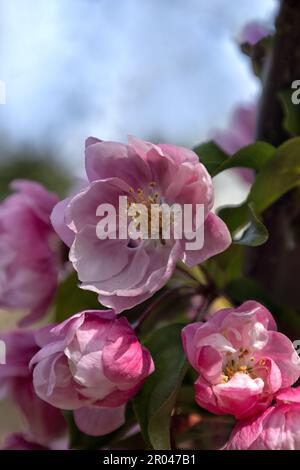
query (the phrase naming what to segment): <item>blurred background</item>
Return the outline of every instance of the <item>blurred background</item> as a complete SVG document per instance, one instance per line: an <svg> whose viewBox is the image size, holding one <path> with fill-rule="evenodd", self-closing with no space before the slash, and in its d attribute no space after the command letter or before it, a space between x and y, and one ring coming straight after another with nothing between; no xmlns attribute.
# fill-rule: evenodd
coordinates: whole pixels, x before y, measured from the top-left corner
<svg viewBox="0 0 300 470"><path fill-rule="evenodd" d="M276 0L158 0L4 0L0 0L0 79L6 83L6 105L0 105L1 164L10 159L35 157L45 162L55 159L73 173L81 175L83 168L82 152L85 136L95 135L103 139L124 141L129 133L149 140L170 142L192 146L209 137L213 129L226 127L230 114L237 104L254 102L259 93L259 80L252 74L248 58L240 52L237 42L240 32L246 23L255 20L271 26L277 6Z"/></svg>
<svg viewBox="0 0 300 470"><path fill-rule="evenodd" d="M67 192L73 178L83 176L83 151L85 138L91 134L102 139L125 141L127 133L156 142L169 142L190 147L213 136L216 130L228 128L233 110L240 105L250 105L258 100L261 82L253 75L249 59L241 53L238 43L240 33L246 23L257 21L272 29L277 6L277 0L140 0L23 0L0 0L0 80L5 81L6 103L0 105L0 196L7 194L9 181L18 176L42 181L46 186L62 195ZM237 173L225 174L215 180L217 205L232 202L238 203L246 194L247 186ZM0 412L2 416L0 427L15 429L18 416L3 403ZM1 318L2 328L8 328L12 322L5 314Z"/></svg>

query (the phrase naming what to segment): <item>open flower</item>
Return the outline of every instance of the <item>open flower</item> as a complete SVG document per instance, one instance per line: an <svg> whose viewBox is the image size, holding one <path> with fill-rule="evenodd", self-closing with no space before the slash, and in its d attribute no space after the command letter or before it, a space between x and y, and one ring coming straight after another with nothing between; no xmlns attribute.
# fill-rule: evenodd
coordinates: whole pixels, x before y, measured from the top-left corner
<svg viewBox="0 0 300 470"><path fill-rule="evenodd" d="M44 187L37 183L23 180L15 180L11 186L16 192L5 199L0 205L0 307L12 309L23 309L29 314L20 322L23 326L33 322L45 314L53 298L57 284L58 262L55 245L60 243L54 231L50 221L50 215L53 208L58 201L57 196L47 191Z"/></svg>
<svg viewBox="0 0 300 470"><path fill-rule="evenodd" d="M225 448L227 450L300 450L300 387L285 390L279 393L276 397L276 403L268 408L262 413L250 419L238 422L233 431Z"/></svg>
<svg viewBox="0 0 300 470"><path fill-rule="evenodd" d="M35 341L34 334L32 331L20 331L22 330L2 334L0 338L4 343L6 351L5 358L5 364L0 365L0 396L3 397L7 396L11 397L22 412L27 422L27 434L30 440L43 444L59 437L66 431L66 423L62 415L61 411L53 407L38 397L34 390L32 380L32 372L29 367L29 363L33 356L38 352L39 348Z"/></svg>
<svg viewBox="0 0 300 470"><path fill-rule="evenodd" d="M247 301L237 308L229 308L218 311L204 323L196 323L186 326L183 330L182 335L184 348L190 363L200 374L195 384L196 400L199 405L216 414L232 414L239 419L256 414L268 406L277 392L281 389L291 386L298 378L300 373L300 360L290 340L284 335L276 331L276 325L272 316L268 310L260 304L254 301Z"/></svg>
<svg viewBox="0 0 300 470"><path fill-rule="evenodd" d="M75 410L75 420L79 428L84 432L91 435L100 435L109 433L124 423L124 411L126 402L135 395L148 375L152 373L154 368L150 353L142 347L128 321L124 318L116 319L115 312L108 311L86 311L77 314L55 327L47 327L40 330L36 336L37 341L41 347L40 351L33 357L31 364L35 366L33 373L33 381L36 392L42 399L59 408L69 410Z"/></svg>
<svg viewBox="0 0 300 470"><path fill-rule="evenodd" d="M191 267L226 249L232 241L226 225L211 211L213 203L213 190L211 178L195 153L187 149L170 145L156 145L131 138L128 145L111 142L102 142L92 138L87 140L86 157L87 187L76 195L59 203L53 211L52 222L57 232L63 240L71 246L70 259L78 273L82 288L92 290L98 293L100 302L104 305L113 308L118 313L140 303L164 286L172 274L179 258ZM189 204L193 207L193 223L196 204L201 204L204 208L204 244L201 249L191 250L186 248L186 239L166 238L159 231L156 239L148 238L134 239L128 234L123 240L119 237L102 239L97 236L97 226L100 219L96 214L99 204L109 204L118 211L119 203L119 196L126 196L130 208L134 208L136 204L142 204L149 209L147 216L147 223L151 207L156 204L162 219L163 203L169 206Z"/></svg>

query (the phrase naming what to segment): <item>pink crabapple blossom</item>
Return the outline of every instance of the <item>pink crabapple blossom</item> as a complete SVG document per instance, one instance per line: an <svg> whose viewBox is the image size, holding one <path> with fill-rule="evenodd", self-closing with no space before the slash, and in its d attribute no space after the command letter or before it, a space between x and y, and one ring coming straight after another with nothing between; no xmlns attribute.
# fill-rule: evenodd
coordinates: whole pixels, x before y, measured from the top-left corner
<svg viewBox="0 0 300 470"><path fill-rule="evenodd" d="M19 324L23 326L34 322L44 315L52 301L57 286L58 266L58 257L55 245L59 246L60 242L55 233L50 221L51 211L58 201L58 197L52 193L48 192L43 186L38 183L24 180L15 180L10 186L15 192L2 201L0 205L0 307L11 309L22 309L28 314Z"/></svg>
<svg viewBox="0 0 300 470"><path fill-rule="evenodd" d="M254 415L268 407L277 392L292 385L298 379L300 372L300 360L290 340L284 335L276 331L276 324L270 312L260 304L254 301L247 301L237 308L228 308L220 310L211 316L206 323L201 322L190 324L183 329L182 334L184 349L188 359L195 370L200 374L195 384L196 401L202 407L215 414L232 414L238 419Z"/></svg>
<svg viewBox="0 0 300 470"><path fill-rule="evenodd" d="M41 348L30 362L33 367L33 381L35 390L39 397L52 405L65 410L74 410L75 421L81 430L90 435L102 435L113 431L124 423L125 404L136 394L147 377L155 369L149 351L142 347L129 323L124 317L117 319L115 313L109 309L105 311L85 311L77 314L57 325L43 328L36 334L37 341Z"/></svg>
<svg viewBox="0 0 300 470"><path fill-rule="evenodd" d="M211 211L213 204L213 188L210 176L193 151L180 147L163 144L156 145L133 138L129 139L129 145L113 142L103 142L94 138L88 138L86 144L86 170L88 181L85 189L59 203L54 209L52 216L53 225L59 235L70 247L70 259L79 276L81 287L98 293L99 301L104 305L114 309L117 313L130 308L144 301L164 286L174 272L177 260L181 260L189 266L193 266L225 250L231 244L231 238L225 223ZM204 246L198 250L185 250L185 239L134 240L115 238L99 239L95 230L100 217L96 215L97 207L102 203L107 203L118 209L119 196L127 196L129 204L142 203L149 207L153 204L191 204L194 208L197 203L204 205Z"/></svg>

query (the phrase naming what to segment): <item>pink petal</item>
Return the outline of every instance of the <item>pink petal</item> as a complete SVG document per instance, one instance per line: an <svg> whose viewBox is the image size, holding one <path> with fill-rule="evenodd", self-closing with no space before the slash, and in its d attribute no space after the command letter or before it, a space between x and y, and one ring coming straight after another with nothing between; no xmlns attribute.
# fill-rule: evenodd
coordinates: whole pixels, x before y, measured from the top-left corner
<svg viewBox="0 0 300 470"><path fill-rule="evenodd" d="M169 144L158 144L157 146L162 150L164 154L166 154L172 158L176 163L181 164L185 162L189 162L193 164L198 163L199 163L199 157L192 150L182 147Z"/></svg>
<svg viewBox="0 0 300 470"><path fill-rule="evenodd" d="M114 277L121 273L128 266L129 258L131 252L127 245L127 240L119 239L110 239L100 240L97 236L95 226L88 225L78 233L70 251L70 260L77 271L80 281L87 283L99 283L105 281Z"/></svg>
<svg viewBox="0 0 300 470"><path fill-rule="evenodd" d="M252 379L248 374L236 373L227 383L215 385L213 389L216 395L218 403L223 412L233 414L237 419L241 419L246 416L253 414L257 411L261 411L261 405L258 404L264 387L264 382L260 378ZM270 397L271 402L272 397Z"/></svg>
<svg viewBox="0 0 300 470"><path fill-rule="evenodd" d="M109 408L85 407L75 411L74 414L75 422L79 429L83 432L88 435L95 436L102 436L108 434L112 432L124 424L125 420L125 405L115 408Z"/></svg>
<svg viewBox="0 0 300 470"><path fill-rule="evenodd" d="M86 172L90 182L115 177L127 182L131 186L135 189L149 183L152 179L150 170L147 164L137 153L133 152L131 148L124 144L113 142L100 142L88 146L86 149Z"/></svg>
<svg viewBox="0 0 300 470"><path fill-rule="evenodd" d="M294 384L298 380L300 373L300 359L295 350L292 343L286 336L279 332L271 331L268 337L268 342L264 348L257 357L257 359L266 357L270 357L274 361L275 361L280 370L282 378L282 388L288 387Z"/></svg>
<svg viewBox="0 0 300 470"><path fill-rule="evenodd" d="M195 342L195 336L198 330L205 323L201 322L197 322L188 325L184 327L181 333L184 350L188 360L195 369L197 370L198 365L197 358L197 346Z"/></svg>
<svg viewBox="0 0 300 470"><path fill-rule="evenodd" d="M99 139L92 136L91 136L87 138L85 142L85 148L86 148L92 145L103 141Z"/></svg>
<svg viewBox="0 0 300 470"><path fill-rule="evenodd" d="M276 401L279 403L300 403L300 387L296 387L294 388L289 388L285 390L282 391L276 395Z"/></svg>
<svg viewBox="0 0 300 470"><path fill-rule="evenodd" d="M66 245L70 247L74 240L75 235L73 231L68 227L65 221L65 212L68 205L72 199L72 197L68 197L57 204L54 208L51 215L51 221L54 228L56 232L61 239Z"/></svg>
<svg viewBox="0 0 300 470"><path fill-rule="evenodd" d="M228 229L226 225L219 217L210 212L205 221L204 228L204 247L200 250L186 250L182 259L188 266L193 266L200 263L213 256L226 250L230 246L231 242L231 236ZM183 241L183 246L185 246L186 240Z"/></svg>
<svg viewBox="0 0 300 470"><path fill-rule="evenodd" d="M23 194L25 198L27 197L32 209L36 214L42 220L48 224L49 222L49 215L54 205L58 203L58 199L57 195L47 190L40 184L34 181L25 180L17 179L12 182L10 186L13 190L18 191Z"/></svg>

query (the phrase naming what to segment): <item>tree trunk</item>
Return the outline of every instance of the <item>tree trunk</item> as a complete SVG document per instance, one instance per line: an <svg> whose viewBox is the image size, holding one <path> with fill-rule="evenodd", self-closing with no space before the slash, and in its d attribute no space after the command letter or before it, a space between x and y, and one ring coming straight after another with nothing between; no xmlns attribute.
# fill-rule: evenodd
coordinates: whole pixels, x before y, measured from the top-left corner
<svg viewBox="0 0 300 470"><path fill-rule="evenodd" d="M299 190L293 190L284 196L265 212L264 221L269 231L269 241L260 247L247 250L246 274L259 280L267 290L271 299L278 304L283 304L300 310L300 194ZM278 96L279 92L290 88L293 81L300 78L300 0L283 0L276 22L276 31L273 46L265 66L263 84L263 90L259 112L257 130L257 139L264 140L278 146L289 137L283 127L283 112Z"/></svg>

